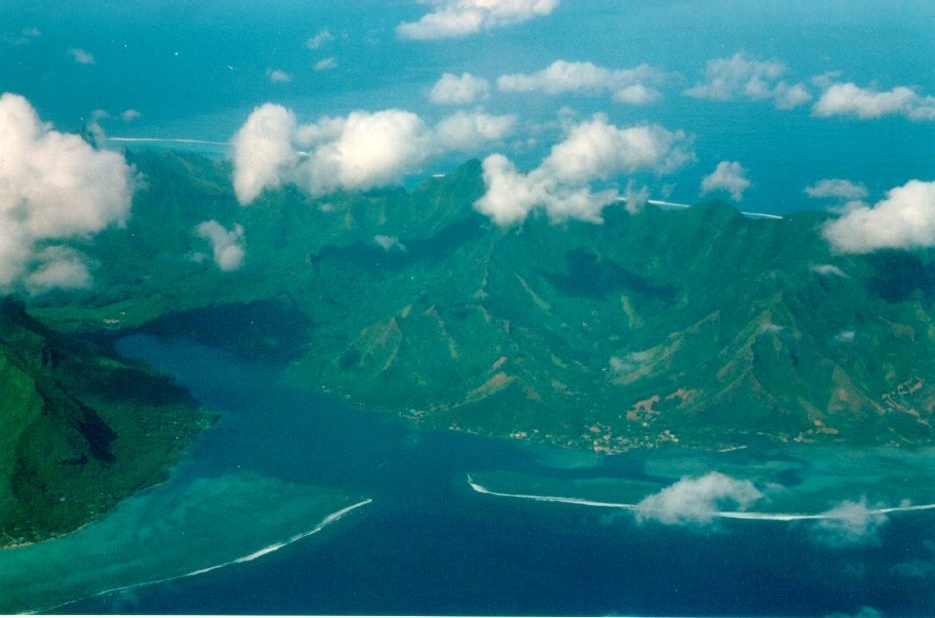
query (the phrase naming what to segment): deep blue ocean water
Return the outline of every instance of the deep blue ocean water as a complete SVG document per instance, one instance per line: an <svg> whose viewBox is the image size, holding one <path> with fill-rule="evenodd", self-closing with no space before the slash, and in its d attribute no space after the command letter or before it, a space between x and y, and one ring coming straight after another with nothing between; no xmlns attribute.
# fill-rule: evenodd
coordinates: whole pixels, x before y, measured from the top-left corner
<svg viewBox="0 0 935 618"><path fill-rule="evenodd" d="M935 609L931 576L908 576L895 565L932 560L935 517L929 512L891 516L875 544L828 547L816 542L806 523L730 521L707 527L677 527L635 523L632 517L581 506L506 499L471 492L465 474L507 469L572 481L610 475L635 476L646 453L598 458L455 433L422 431L384 415L355 411L320 394L289 387L277 368L247 365L222 353L182 342L135 337L122 343L121 351L172 371L209 408L225 411L221 422L201 436L174 482L246 469L294 482L336 487L371 498L374 502L326 530L250 562L191 577L129 589L57 608L65 613L165 613L635 615L853 615L868 606L888 615L930 615Z"/></svg>
<svg viewBox="0 0 935 618"><path fill-rule="evenodd" d="M561 3L551 17L470 37L443 41L404 41L395 36L395 25L423 15L425 4L404 1L306 2L287 0L268 7L238 0L215 0L194 6L178 0L140 2L122 6L107 2L33 2L10 0L0 34L9 43L34 28L42 34L19 45L0 43L0 89L25 95L43 118L62 130L77 131L90 122L96 109L111 114L100 123L110 136L185 138L227 142L255 107L269 101L287 105L303 123L360 110L406 109L433 123L458 108L430 104L427 94L443 72L469 72L491 82L492 97L467 107L495 114L517 114L521 120L515 143L494 146L527 170L536 166L561 135L558 118L570 110L579 120L601 112L619 127L654 122L692 136L695 161L671 176L637 178L651 188L654 198L693 203L699 200L699 183L721 160L741 162L752 184L742 199L743 208L777 213L828 207L828 202L807 198L802 189L824 178L844 178L867 185L871 204L911 179L930 180L935 172L935 121L914 121L897 114L874 119L812 117L809 109L820 91L810 80L823 75L882 91L905 85L924 97L935 93L935 5L925 0L824 0L808 3L729 0L641 0L622 4L613 0ZM612 69L629 69L645 63L669 73L662 100L649 106L622 106L601 95L529 96L497 91L495 83L500 75L541 70L556 60L587 62ZM702 79L707 62L741 53L756 61L782 62L786 81L810 87L813 101L793 110L778 110L769 101L705 101L684 96L683 91ZM489 150L434 158L414 176L417 181ZM78 47L94 55L94 64L76 65L65 50ZM333 37L318 49L308 49L308 40L326 29ZM268 74L275 68L291 75L290 82L273 83ZM334 69L315 71L315 63L333 57ZM141 115L128 123L118 116L130 108Z"/></svg>

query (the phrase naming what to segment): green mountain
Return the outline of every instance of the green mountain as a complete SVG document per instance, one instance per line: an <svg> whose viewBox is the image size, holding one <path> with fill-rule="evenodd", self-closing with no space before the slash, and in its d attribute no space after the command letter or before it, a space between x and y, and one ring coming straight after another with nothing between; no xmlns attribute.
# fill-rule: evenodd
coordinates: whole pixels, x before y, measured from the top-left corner
<svg viewBox="0 0 935 618"><path fill-rule="evenodd" d="M0 441L0 546L35 541L74 530L133 492L163 480L166 468L189 438L208 423L189 395L169 379L137 365L118 360L99 344L58 334L27 314L21 302L0 299Z"/></svg>
<svg viewBox="0 0 935 618"><path fill-rule="evenodd" d="M295 381L336 393L359 405L402 414L427 425L603 451L676 443L722 449L758 440L910 445L930 442L935 393L933 302L935 298L935 251L883 252L859 256L833 254L820 233L826 214L805 212L780 220L748 219L727 204L712 202L676 212L648 206L636 216L609 206L603 225L532 217L519 227L499 229L471 208L484 189L477 161L410 191L400 189L314 198L292 189L269 192L247 209L235 204L226 163L175 153L137 153L132 159L149 183L137 196L128 229L107 231L85 250L98 262L95 290L77 295L48 295L32 301L37 315L68 331L137 330L191 336L251 357L290 361ZM211 262L209 244L192 232L197 224L207 219L243 227L246 258L241 269L222 273Z"/></svg>

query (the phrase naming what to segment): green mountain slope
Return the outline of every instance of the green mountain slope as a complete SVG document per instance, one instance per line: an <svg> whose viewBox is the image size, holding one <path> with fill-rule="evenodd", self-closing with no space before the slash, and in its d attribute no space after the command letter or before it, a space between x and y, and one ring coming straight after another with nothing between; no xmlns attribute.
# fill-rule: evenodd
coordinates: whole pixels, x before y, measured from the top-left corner
<svg viewBox="0 0 935 618"><path fill-rule="evenodd" d="M93 343L60 336L25 313L22 303L0 299L0 525L0 546L33 541L74 530L134 491L159 482L182 446L207 422L190 397L167 378L113 358Z"/></svg>
<svg viewBox="0 0 935 618"><path fill-rule="evenodd" d="M484 189L477 161L409 192L396 190L314 199L292 190L268 193L247 209L235 205L226 165L188 155L140 153L134 163L150 180L150 188L137 196L129 229L109 231L92 250L99 264L96 291L65 300L48 297L35 302L37 312L69 330L137 329L188 334L250 356L290 359L296 381L337 393L360 405L399 412L426 424L602 451L675 443L721 448L760 440L886 444L928 444L935 402L932 311L935 294L935 251L881 252L865 256L833 255L819 233L825 215L808 212L777 221L745 218L728 205L714 202L675 212L649 207L635 216L610 206L601 225L572 221L555 225L541 216L509 230L499 229L471 208ZM247 259L239 271L223 273L197 254L208 249L191 231L205 219L243 226Z"/></svg>

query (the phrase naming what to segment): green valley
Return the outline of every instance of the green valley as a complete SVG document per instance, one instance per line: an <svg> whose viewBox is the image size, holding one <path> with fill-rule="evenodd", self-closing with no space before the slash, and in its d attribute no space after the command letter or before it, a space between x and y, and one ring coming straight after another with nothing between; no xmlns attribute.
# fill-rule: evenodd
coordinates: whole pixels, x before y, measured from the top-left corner
<svg viewBox="0 0 935 618"><path fill-rule="evenodd" d="M130 157L150 187L138 190L128 228L107 230L82 249L96 260L95 286L88 291L48 294L31 300L31 311L56 328L73 333L184 335L256 359L289 361L295 383L336 394L360 406L398 413L422 424L603 452L679 443L719 450L759 441L907 445L930 443L935 397L933 302L935 295L935 251L836 255L820 235L825 213L799 213L781 220L747 219L726 203L710 202L680 211L648 206L635 215L616 205L605 209L603 224L532 217L519 227L499 228L472 208L484 190L478 161L410 190L395 189L313 198L291 187L267 192L248 208L235 203L228 164L189 154L139 151ZM204 220L243 228L243 267L223 273L211 260L211 244L192 232Z"/></svg>

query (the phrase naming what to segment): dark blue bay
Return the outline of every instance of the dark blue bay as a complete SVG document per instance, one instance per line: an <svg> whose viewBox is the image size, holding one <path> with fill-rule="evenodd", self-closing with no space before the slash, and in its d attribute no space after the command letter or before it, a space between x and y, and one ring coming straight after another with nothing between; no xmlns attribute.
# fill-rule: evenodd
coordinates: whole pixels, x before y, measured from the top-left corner
<svg viewBox="0 0 935 618"><path fill-rule="evenodd" d="M179 475L211 475L250 468L286 480L340 488L373 498L373 505L322 535L299 541L257 560L190 577L88 599L57 609L67 613L379 614L712 615L802 615L855 614L866 606L890 615L929 615L935 611L935 594L923 572L935 556L932 528L935 518L926 512L892 518L881 531L879 543L833 548L818 543L805 523L732 521L701 529L636 523L629 515L575 505L512 500L471 492L465 475L498 468L562 478L626 473L637 462L638 454L608 458L590 467L557 469L544 464L550 452L501 441L445 432L426 432L386 416L353 410L322 395L288 386L277 368L247 365L219 352L177 341L164 342L138 337L123 342L122 351L172 371L207 407L225 411L221 422L202 436Z"/></svg>

